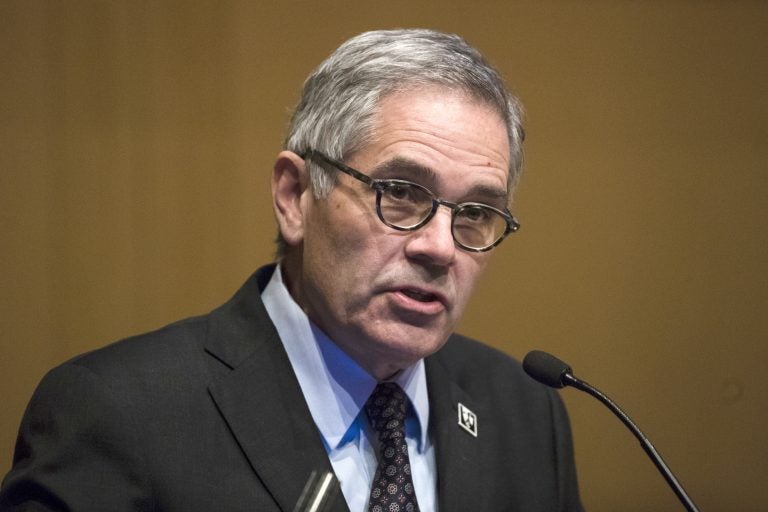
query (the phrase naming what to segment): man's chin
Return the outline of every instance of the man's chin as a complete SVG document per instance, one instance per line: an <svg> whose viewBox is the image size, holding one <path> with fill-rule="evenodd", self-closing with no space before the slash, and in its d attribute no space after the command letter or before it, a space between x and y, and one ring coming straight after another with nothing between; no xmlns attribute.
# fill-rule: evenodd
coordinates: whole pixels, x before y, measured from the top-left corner
<svg viewBox="0 0 768 512"><path fill-rule="evenodd" d="M450 334L450 330L429 328L407 324L400 324L395 332L390 332L385 336L379 338L376 344L382 357L388 360L401 362L409 366L439 350L445 343Z"/></svg>

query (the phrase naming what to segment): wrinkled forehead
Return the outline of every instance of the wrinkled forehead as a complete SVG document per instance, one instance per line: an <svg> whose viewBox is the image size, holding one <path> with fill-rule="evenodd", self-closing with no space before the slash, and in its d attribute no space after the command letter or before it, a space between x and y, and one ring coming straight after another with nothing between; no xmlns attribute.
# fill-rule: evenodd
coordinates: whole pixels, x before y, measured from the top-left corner
<svg viewBox="0 0 768 512"><path fill-rule="evenodd" d="M507 126L504 119L492 105L460 90L449 89L442 87L430 87L418 89L410 89L389 94L379 101L372 120L370 138L371 142L378 142L398 131L396 139L429 135L435 144L449 142L460 148L483 155L489 159L489 163L498 164L508 167L510 160L509 154L510 150Z"/></svg>
<svg viewBox="0 0 768 512"><path fill-rule="evenodd" d="M479 89L472 89L464 86L430 82L421 80L406 81L386 90L376 98L374 107L372 111L374 118L394 98L410 98L430 94L436 97L444 97L459 98L467 102L486 108L489 113L495 114L501 122L508 138L512 135L509 132L509 113L505 105L499 104L489 93L485 93Z"/></svg>
<svg viewBox="0 0 768 512"><path fill-rule="evenodd" d="M373 122L368 143L352 159L365 170L375 170L383 177L399 177L390 175L393 170L401 172L407 171L409 175L422 175L428 182L440 182L443 178L466 185L471 181L480 179L487 186L499 189L507 197L509 162L509 144L505 125L499 115L487 105L461 93L432 88L425 90L399 92L382 100Z"/></svg>
<svg viewBox="0 0 768 512"><path fill-rule="evenodd" d="M505 111L500 111L498 105L484 97L461 88L430 84L418 86L410 83L391 91L379 98L367 122L359 135L361 139L357 150L364 150L369 145L381 139L386 129L390 127L387 122L398 116L405 121L410 116L412 121L417 122L417 116L444 116L441 107L431 112L424 109L424 98L431 98L433 104L449 106L458 102L474 106L476 111L481 111L488 122L482 123L483 133L470 133L470 138L460 133L467 130L467 124L477 120L466 118L466 111L462 112L456 111L450 122L440 125L440 132L433 135L448 137L455 135L466 138L466 143L475 143L477 148L485 146L481 153L489 153L490 161L495 165L502 165L509 178L514 171L514 154L513 141ZM507 188L511 188L513 184L509 182ZM471 135L476 135L473 141Z"/></svg>

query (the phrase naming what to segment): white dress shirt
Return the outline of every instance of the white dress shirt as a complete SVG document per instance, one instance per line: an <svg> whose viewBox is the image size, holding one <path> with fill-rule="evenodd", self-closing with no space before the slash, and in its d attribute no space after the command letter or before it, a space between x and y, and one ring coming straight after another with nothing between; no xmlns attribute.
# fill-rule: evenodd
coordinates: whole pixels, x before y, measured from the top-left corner
<svg viewBox="0 0 768 512"><path fill-rule="evenodd" d="M377 466L374 435L362 408L377 384L377 380L363 369L314 325L290 295L282 279L281 268L279 264L262 295L265 307L280 336L313 418L321 435L333 469L340 482L342 492L351 512L366 512L372 482ZM394 381L404 390L410 402L406 424L406 435L414 485L420 509L424 511L437 511L436 492L437 479L434 448L428 436L429 406L424 361L420 361L400 373Z"/></svg>

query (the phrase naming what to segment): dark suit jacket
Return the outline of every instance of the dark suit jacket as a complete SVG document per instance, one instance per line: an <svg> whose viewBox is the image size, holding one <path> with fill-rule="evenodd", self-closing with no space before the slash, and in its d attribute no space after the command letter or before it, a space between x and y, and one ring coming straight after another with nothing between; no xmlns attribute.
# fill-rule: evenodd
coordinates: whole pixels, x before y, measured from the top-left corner
<svg viewBox="0 0 768 512"><path fill-rule="evenodd" d="M0 510L145 511L292 511L310 473L315 469L332 470L321 440L276 331L259 297L275 267L265 267L252 276L230 301L207 315L182 321L154 332L128 339L74 359L51 371L38 386L22 421L13 466L0 491ZM556 393L528 379L515 360L472 340L454 334L441 350L426 360L432 431L436 447L440 511L494 511L548 512L580 510L567 415ZM458 401L477 414L478 436L474 438L458 426ZM340 496L333 511L348 510Z"/></svg>

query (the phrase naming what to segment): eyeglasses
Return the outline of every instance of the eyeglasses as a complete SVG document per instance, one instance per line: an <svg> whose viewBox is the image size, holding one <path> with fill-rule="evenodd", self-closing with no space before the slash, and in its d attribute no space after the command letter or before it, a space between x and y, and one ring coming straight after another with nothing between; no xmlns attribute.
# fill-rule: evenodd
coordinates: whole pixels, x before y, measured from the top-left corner
<svg viewBox="0 0 768 512"><path fill-rule="evenodd" d="M521 225L507 210L503 211L488 205L474 202L454 203L437 198L430 190L418 184L409 181L397 179L373 179L358 171L315 150L310 150L302 157L306 159L318 159L364 183L376 192L376 209L378 217L386 225L399 231L411 231L419 229L432 219L441 204L451 210L452 218L451 227L454 240L460 248L473 252L483 252L491 249L500 243L509 233L516 232Z"/></svg>

